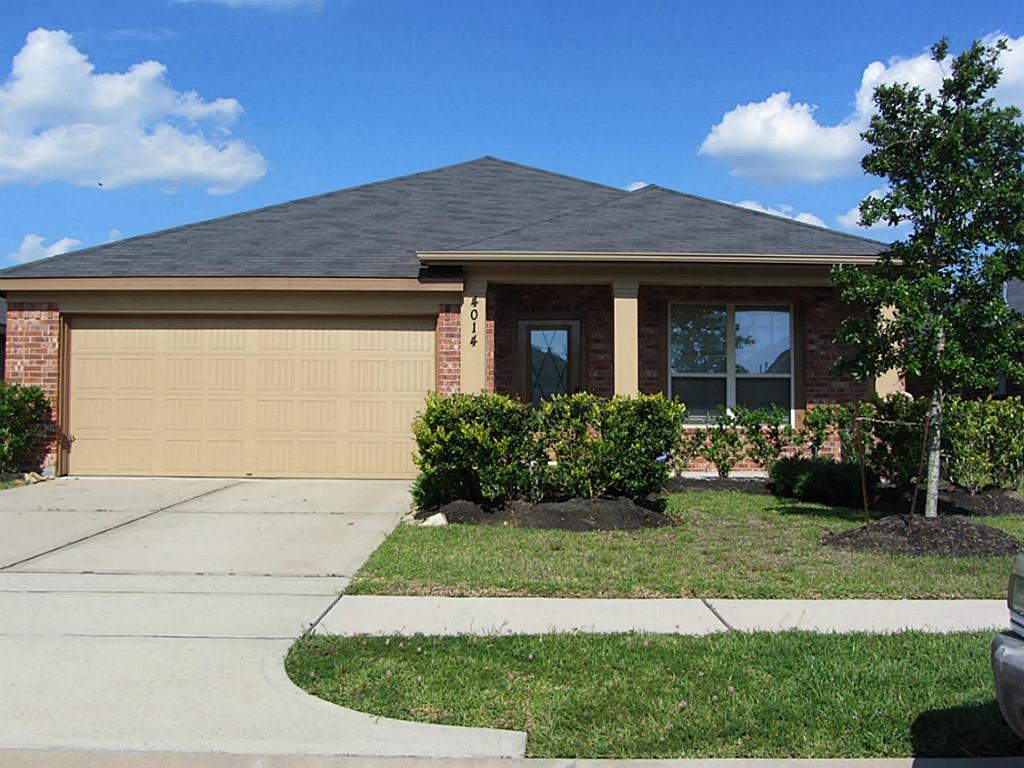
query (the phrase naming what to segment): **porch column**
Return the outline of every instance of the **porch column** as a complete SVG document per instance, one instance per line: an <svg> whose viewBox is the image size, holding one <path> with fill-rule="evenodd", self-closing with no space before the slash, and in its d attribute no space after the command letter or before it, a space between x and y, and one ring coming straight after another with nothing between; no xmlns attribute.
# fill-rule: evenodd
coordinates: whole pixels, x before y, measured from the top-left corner
<svg viewBox="0 0 1024 768"><path fill-rule="evenodd" d="M465 280L460 320L461 338L461 392L466 393L482 392L486 390L486 360L487 356L486 321L486 305L487 283L486 279L468 278Z"/></svg>
<svg viewBox="0 0 1024 768"><path fill-rule="evenodd" d="M638 342L638 281L614 281L612 286L614 325L614 388L616 394L627 395L635 395L639 393Z"/></svg>
<svg viewBox="0 0 1024 768"><path fill-rule="evenodd" d="M885 372L875 379L874 384L874 389L876 394L882 397L904 391L905 387L904 377L902 371L898 369L892 369ZM882 316L883 324L887 322L891 321L895 318L896 312L895 307L889 306L882 309Z"/></svg>

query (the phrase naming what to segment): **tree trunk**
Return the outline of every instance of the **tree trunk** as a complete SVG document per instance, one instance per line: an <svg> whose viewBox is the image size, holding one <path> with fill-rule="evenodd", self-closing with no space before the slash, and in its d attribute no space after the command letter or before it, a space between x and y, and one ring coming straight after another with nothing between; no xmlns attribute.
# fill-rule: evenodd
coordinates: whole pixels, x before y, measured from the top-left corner
<svg viewBox="0 0 1024 768"><path fill-rule="evenodd" d="M933 393L928 414L928 427L926 473L926 492L924 510L925 518L938 518L938 500L940 473L941 438L942 418L942 392L937 390Z"/></svg>

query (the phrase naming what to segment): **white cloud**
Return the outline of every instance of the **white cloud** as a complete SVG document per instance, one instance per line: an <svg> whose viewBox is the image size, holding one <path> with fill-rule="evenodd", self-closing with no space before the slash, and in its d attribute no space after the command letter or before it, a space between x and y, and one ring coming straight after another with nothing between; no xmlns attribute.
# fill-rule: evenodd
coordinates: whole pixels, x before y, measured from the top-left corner
<svg viewBox="0 0 1024 768"><path fill-rule="evenodd" d="M153 60L134 64L124 73L96 73L93 63L76 48L68 32L37 29L28 35L25 45L14 58L10 75L0 89L0 183L62 181L83 186L115 188L154 181L173 186L200 185L212 193L230 193L263 177L267 165L258 151L244 141L231 138L228 126L243 114L242 106L233 98L202 99L195 91L177 91L168 84L165 65Z"/></svg>
<svg viewBox="0 0 1024 768"><path fill-rule="evenodd" d="M24 263L42 258L59 255L75 249L83 243L79 239L64 237L47 246L44 237L36 234L26 234L23 239L18 249L7 254L8 258L15 263Z"/></svg>
<svg viewBox="0 0 1024 768"><path fill-rule="evenodd" d="M752 200L744 200L731 204L744 208L764 213L794 220L800 222L825 227L827 226L823 220L817 216L808 212L794 213L794 208L789 205L783 204L773 208L762 204L758 201Z"/></svg>
<svg viewBox="0 0 1024 768"><path fill-rule="evenodd" d="M906 82L935 91L942 80L942 69L927 52L911 58L892 57L887 63L876 61L866 66L854 98L853 111L835 124L824 124L815 117L815 105L792 100L790 92L780 90L762 101L738 105L723 116L702 142L698 152L728 163L732 175L768 183L817 182L859 174L859 162L867 148L859 136L866 128L874 109L872 98L875 87L883 83ZM1023 36L1015 39L1006 37L1009 47L1000 58L1004 78L994 95L1000 104L1024 105L1024 40ZM1004 34L994 33L984 39L990 43Z"/></svg>
<svg viewBox="0 0 1024 768"><path fill-rule="evenodd" d="M116 228L110 229L107 237L104 243L109 243L117 241L123 239L123 234L120 230Z"/></svg>
<svg viewBox="0 0 1024 768"><path fill-rule="evenodd" d="M631 192L636 191L645 187L649 185L646 181L637 181L631 182L625 186L624 190Z"/></svg>
<svg viewBox="0 0 1024 768"><path fill-rule="evenodd" d="M180 3L207 2L232 7L285 8L290 8L304 6L319 7L323 5L323 0L173 0Z"/></svg>
<svg viewBox="0 0 1024 768"><path fill-rule="evenodd" d="M905 233L909 227L909 223L903 223L895 227L891 226L884 222L880 221L868 227L861 226L859 204L844 213L838 214L835 218L840 227L849 231L877 236L886 235L897 237ZM879 198L887 192L887 187L884 186L871 190L866 197Z"/></svg>

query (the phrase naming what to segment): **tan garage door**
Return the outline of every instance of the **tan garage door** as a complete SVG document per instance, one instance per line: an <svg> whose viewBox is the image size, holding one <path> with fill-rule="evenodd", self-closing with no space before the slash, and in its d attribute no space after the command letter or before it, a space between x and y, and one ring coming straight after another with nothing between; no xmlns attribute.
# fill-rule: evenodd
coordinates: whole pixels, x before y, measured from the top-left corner
<svg viewBox="0 0 1024 768"><path fill-rule="evenodd" d="M434 383L434 332L431 318L285 319L118 318L80 317L71 320L68 431L73 438L68 465L72 474L202 476L400 478L414 475L410 423Z"/></svg>

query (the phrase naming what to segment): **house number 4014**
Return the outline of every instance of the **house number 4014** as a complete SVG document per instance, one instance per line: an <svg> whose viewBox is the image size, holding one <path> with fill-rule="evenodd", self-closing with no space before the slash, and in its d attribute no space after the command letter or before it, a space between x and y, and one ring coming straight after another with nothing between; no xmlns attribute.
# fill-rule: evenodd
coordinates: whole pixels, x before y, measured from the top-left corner
<svg viewBox="0 0 1024 768"><path fill-rule="evenodd" d="M473 297L470 303L470 307L469 318L471 322L471 336L469 342L471 346L475 347L478 343L477 330L477 323L479 315L478 305L479 303L478 297Z"/></svg>

